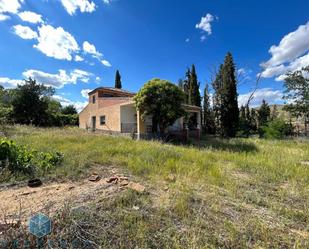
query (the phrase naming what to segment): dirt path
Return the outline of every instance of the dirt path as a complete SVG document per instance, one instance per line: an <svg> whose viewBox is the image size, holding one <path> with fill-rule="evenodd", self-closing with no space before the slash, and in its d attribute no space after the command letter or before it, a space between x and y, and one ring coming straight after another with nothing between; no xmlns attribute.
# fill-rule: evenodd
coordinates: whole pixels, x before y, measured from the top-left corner
<svg viewBox="0 0 309 249"><path fill-rule="evenodd" d="M25 222L31 214L39 212L49 215L67 203L76 205L84 203L103 196L107 196L124 189L124 184L113 182L107 183L111 176L120 176L123 175L114 170L109 170L108 172L98 173L101 177L100 180L93 182L88 179L89 178L74 182L52 183L43 184L41 187L33 188L26 186L7 188L0 190L0 219L13 220L18 219Z"/></svg>

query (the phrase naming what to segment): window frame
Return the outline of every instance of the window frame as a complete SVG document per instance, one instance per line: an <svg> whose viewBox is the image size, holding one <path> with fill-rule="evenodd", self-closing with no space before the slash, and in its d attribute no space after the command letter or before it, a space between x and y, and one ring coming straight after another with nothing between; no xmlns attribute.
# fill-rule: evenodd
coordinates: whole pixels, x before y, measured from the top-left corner
<svg viewBox="0 0 309 249"><path fill-rule="evenodd" d="M102 115L101 117L100 115L100 125L106 125L106 115ZM102 118L104 118L104 122L102 122Z"/></svg>

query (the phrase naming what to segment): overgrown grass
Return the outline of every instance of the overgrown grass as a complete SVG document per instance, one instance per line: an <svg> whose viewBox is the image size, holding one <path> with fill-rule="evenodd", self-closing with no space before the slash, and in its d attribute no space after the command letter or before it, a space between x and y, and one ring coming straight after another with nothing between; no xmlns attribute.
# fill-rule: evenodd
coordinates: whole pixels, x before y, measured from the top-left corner
<svg viewBox="0 0 309 249"><path fill-rule="evenodd" d="M61 165L49 171L45 177L66 178L76 178L84 176L93 167L99 165L111 165L123 167L149 184L154 195L132 195L128 193L105 203L103 207L89 207L105 219L107 213L110 221L118 221L106 231L101 231L94 240L105 248L255 248L309 248L309 166L305 162L309 162L309 142L297 140L276 140L242 139L223 140L211 138L203 140L200 147L168 145L150 141L136 141L126 138L114 137L88 133L76 128L52 129L42 129L27 127L15 127L8 130L8 135L18 143L42 151L58 151L64 154L64 161ZM107 224L97 218L94 226L98 229L101 224ZM132 211L132 205L140 206L140 211Z"/></svg>

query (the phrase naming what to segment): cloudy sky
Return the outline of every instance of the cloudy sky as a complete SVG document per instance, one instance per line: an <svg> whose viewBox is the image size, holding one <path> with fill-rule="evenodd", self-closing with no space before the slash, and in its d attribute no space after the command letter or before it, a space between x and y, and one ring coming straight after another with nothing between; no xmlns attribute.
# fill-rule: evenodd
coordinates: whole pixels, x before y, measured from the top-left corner
<svg viewBox="0 0 309 249"><path fill-rule="evenodd" d="M257 74L262 73L260 87L252 104L258 105L263 98L272 103L281 103L283 81L285 72L299 69L309 64L309 0L286 1L268 0L253 1L237 0L67 0L0 0L0 84L7 88L14 87L28 77L32 77L41 83L53 86L57 89L56 97L65 105L73 103L80 109L85 105L88 91L99 86L113 86L115 72L118 68L122 76L123 88L135 92L149 79L157 77L176 82L183 77L187 67L195 63L202 90L208 81L209 83L215 70L223 60L227 51L232 51L241 80L239 87L239 103L245 102L253 88Z"/></svg>

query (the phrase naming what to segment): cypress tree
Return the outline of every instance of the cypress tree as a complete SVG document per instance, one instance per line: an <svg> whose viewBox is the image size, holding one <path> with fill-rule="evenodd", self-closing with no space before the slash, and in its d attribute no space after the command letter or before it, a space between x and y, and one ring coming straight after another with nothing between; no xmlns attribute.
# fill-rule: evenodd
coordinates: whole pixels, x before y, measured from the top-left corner
<svg viewBox="0 0 309 249"><path fill-rule="evenodd" d="M189 67L186 72L185 79L183 82L183 90L185 94L185 103L188 104L189 104L190 99L189 92L190 87L191 75Z"/></svg>
<svg viewBox="0 0 309 249"><path fill-rule="evenodd" d="M227 137L235 137L239 124L239 111L237 97L237 83L236 79L235 66L231 53L228 53L225 58L221 73L222 87L222 97L221 95L222 103L221 114L222 132L222 136Z"/></svg>
<svg viewBox="0 0 309 249"><path fill-rule="evenodd" d="M189 104L201 107L201 96L199 90L199 86L200 86L198 82L197 77L195 66L196 65L192 65L190 74L189 95Z"/></svg>
<svg viewBox="0 0 309 249"><path fill-rule="evenodd" d="M206 86L204 90L203 103L203 111L202 115L203 119L203 129L205 132L206 133L213 133L214 129L214 118L212 110L211 111L210 100L209 87L207 83Z"/></svg>
<svg viewBox="0 0 309 249"><path fill-rule="evenodd" d="M214 90L213 101L213 108L215 127L215 133L222 135L223 134L221 120L222 100L222 81L221 79L223 66L221 63L220 68L213 82L212 81L212 86Z"/></svg>
<svg viewBox="0 0 309 249"><path fill-rule="evenodd" d="M121 74L120 76L119 70L116 71L115 80L115 88L121 89L122 87L121 78Z"/></svg>
<svg viewBox="0 0 309 249"><path fill-rule="evenodd" d="M258 125L260 129L263 126L267 125L268 121L269 123L271 111L269 106L264 99L262 102L262 104L258 111Z"/></svg>

